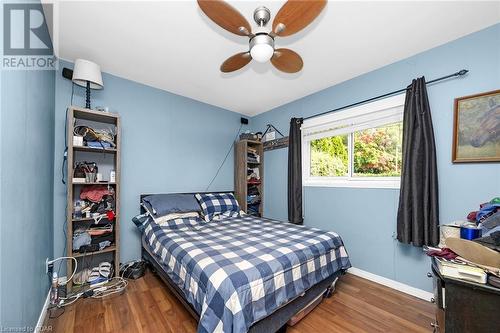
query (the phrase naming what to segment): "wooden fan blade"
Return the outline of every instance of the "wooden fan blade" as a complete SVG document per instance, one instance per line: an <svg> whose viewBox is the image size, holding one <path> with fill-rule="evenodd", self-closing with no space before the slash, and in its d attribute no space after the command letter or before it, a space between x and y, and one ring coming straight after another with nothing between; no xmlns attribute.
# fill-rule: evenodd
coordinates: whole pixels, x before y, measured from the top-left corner
<svg viewBox="0 0 500 333"><path fill-rule="evenodd" d="M249 63L252 59L249 52L243 52L232 56L226 60L224 62L221 66L220 69L221 71L226 73L235 71L243 67Z"/></svg>
<svg viewBox="0 0 500 333"><path fill-rule="evenodd" d="M237 10L227 3L221 0L198 0L198 4L202 11L213 21L221 27L235 34L243 36L247 36L250 34L251 30L250 24L248 22Z"/></svg>
<svg viewBox="0 0 500 333"><path fill-rule="evenodd" d="M301 57L295 52L289 49L284 48L280 48L275 50L274 54L271 59L272 64L279 70L288 73L295 73L299 71L303 68L303 61Z"/></svg>
<svg viewBox="0 0 500 333"><path fill-rule="evenodd" d="M278 12L273 21L273 32L279 36L289 36L301 30L311 23L320 13L328 2L325 0L288 0Z"/></svg>

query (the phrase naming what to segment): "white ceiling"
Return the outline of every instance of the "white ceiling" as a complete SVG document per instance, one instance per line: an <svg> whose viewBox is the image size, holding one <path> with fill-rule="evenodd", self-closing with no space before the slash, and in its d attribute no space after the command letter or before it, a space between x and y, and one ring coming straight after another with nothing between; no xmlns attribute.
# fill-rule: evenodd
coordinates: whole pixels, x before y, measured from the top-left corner
<svg viewBox="0 0 500 333"><path fill-rule="evenodd" d="M61 58L72 61L77 58L92 60L100 65L105 72L251 116L266 111L346 80L500 22L500 2L459 1L393 2L367 1L330 1L318 18L307 28L291 37L277 38L276 47L287 47L299 53L304 61L304 70L295 74L280 73L269 63L264 64L252 62L242 70L228 74L219 73L219 65L232 54L248 50L248 39L225 31L205 16L194 1L77 1L56 2L54 14L55 33L53 37L57 55ZM253 10L260 5L266 5L274 16L285 1L229 1L255 26L252 19Z"/></svg>

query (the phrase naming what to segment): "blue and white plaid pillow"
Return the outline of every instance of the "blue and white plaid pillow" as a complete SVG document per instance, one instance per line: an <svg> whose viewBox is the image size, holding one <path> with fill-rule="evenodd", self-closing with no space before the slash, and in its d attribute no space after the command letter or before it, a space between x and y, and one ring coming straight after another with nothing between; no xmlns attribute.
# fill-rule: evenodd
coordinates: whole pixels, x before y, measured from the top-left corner
<svg viewBox="0 0 500 333"><path fill-rule="evenodd" d="M236 199L232 193L211 193L209 194L197 194L195 195L202 209L202 213L204 217L205 221L209 222L216 216L230 212L239 213L240 209L239 205Z"/></svg>

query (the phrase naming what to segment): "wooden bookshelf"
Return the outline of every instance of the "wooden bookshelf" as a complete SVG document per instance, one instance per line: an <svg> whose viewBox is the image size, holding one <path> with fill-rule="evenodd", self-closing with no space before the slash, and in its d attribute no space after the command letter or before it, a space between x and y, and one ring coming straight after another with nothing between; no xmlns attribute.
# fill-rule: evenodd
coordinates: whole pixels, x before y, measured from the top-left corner
<svg viewBox="0 0 500 333"><path fill-rule="evenodd" d="M259 191L260 197L260 204L258 210L258 215L263 216L263 205L264 195L263 191L264 187L264 164L263 143L259 141L249 140L241 140L236 142L235 147L235 195L240 205L241 209L247 213L249 213L247 200L248 192L248 188L255 185ZM259 169L260 182L257 184L253 184L247 180L247 171L249 167ZM249 147L255 149L260 157L259 162L252 162L248 161L247 155Z"/></svg>
<svg viewBox="0 0 500 333"><path fill-rule="evenodd" d="M67 242L67 255L80 259L90 255L98 261L98 257L105 254L112 255L114 263L114 271L115 275L119 274L120 256L119 257L120 243L120 178L121 170L120 165L121 131L120 117L118 114L103 112L72 106L68 107L67 124L67 144L68 148L67 157ZM88 185L97 185L112 186L115 193L115 218L113 223L114 243L100 251L82 253L73 251L73 238L74 224L78 225L86 223L93 223L93 218L74 218L73 214L74 206L74 202L79 196L81 187ZM95 182L87 183L73 182L74 163L79 161L88 160L89 154L95 155L97 160L100 154L111 154L113 161L112 167L115 172L115 182ZM116 147L104 149L73 145L73 128L78 121L78 125L86 124L91 127L96 124L101 124L103 128L114 127L116 134L115 141ZM67 266L67 274L72 274L74 262L69 260ZM68 290L72 290L72 281L67 284ZM81 157L80 154L85 154L85 157Z"/></svg>

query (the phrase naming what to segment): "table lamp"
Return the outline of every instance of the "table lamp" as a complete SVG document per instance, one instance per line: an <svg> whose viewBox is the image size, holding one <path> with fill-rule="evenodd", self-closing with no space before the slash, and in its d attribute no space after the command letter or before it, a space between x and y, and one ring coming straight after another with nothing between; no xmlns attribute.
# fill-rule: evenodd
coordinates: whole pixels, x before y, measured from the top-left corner
<svg viewBox="0 0 500 333"><path fill-rule="evenodd" d="M103 89L103 83L101 73L100 66L90 61L82 59L76 59L73 72L72 81L78 85L86 88L86 108L89 109L91 108L90 97L90 89Z"/></svg>

